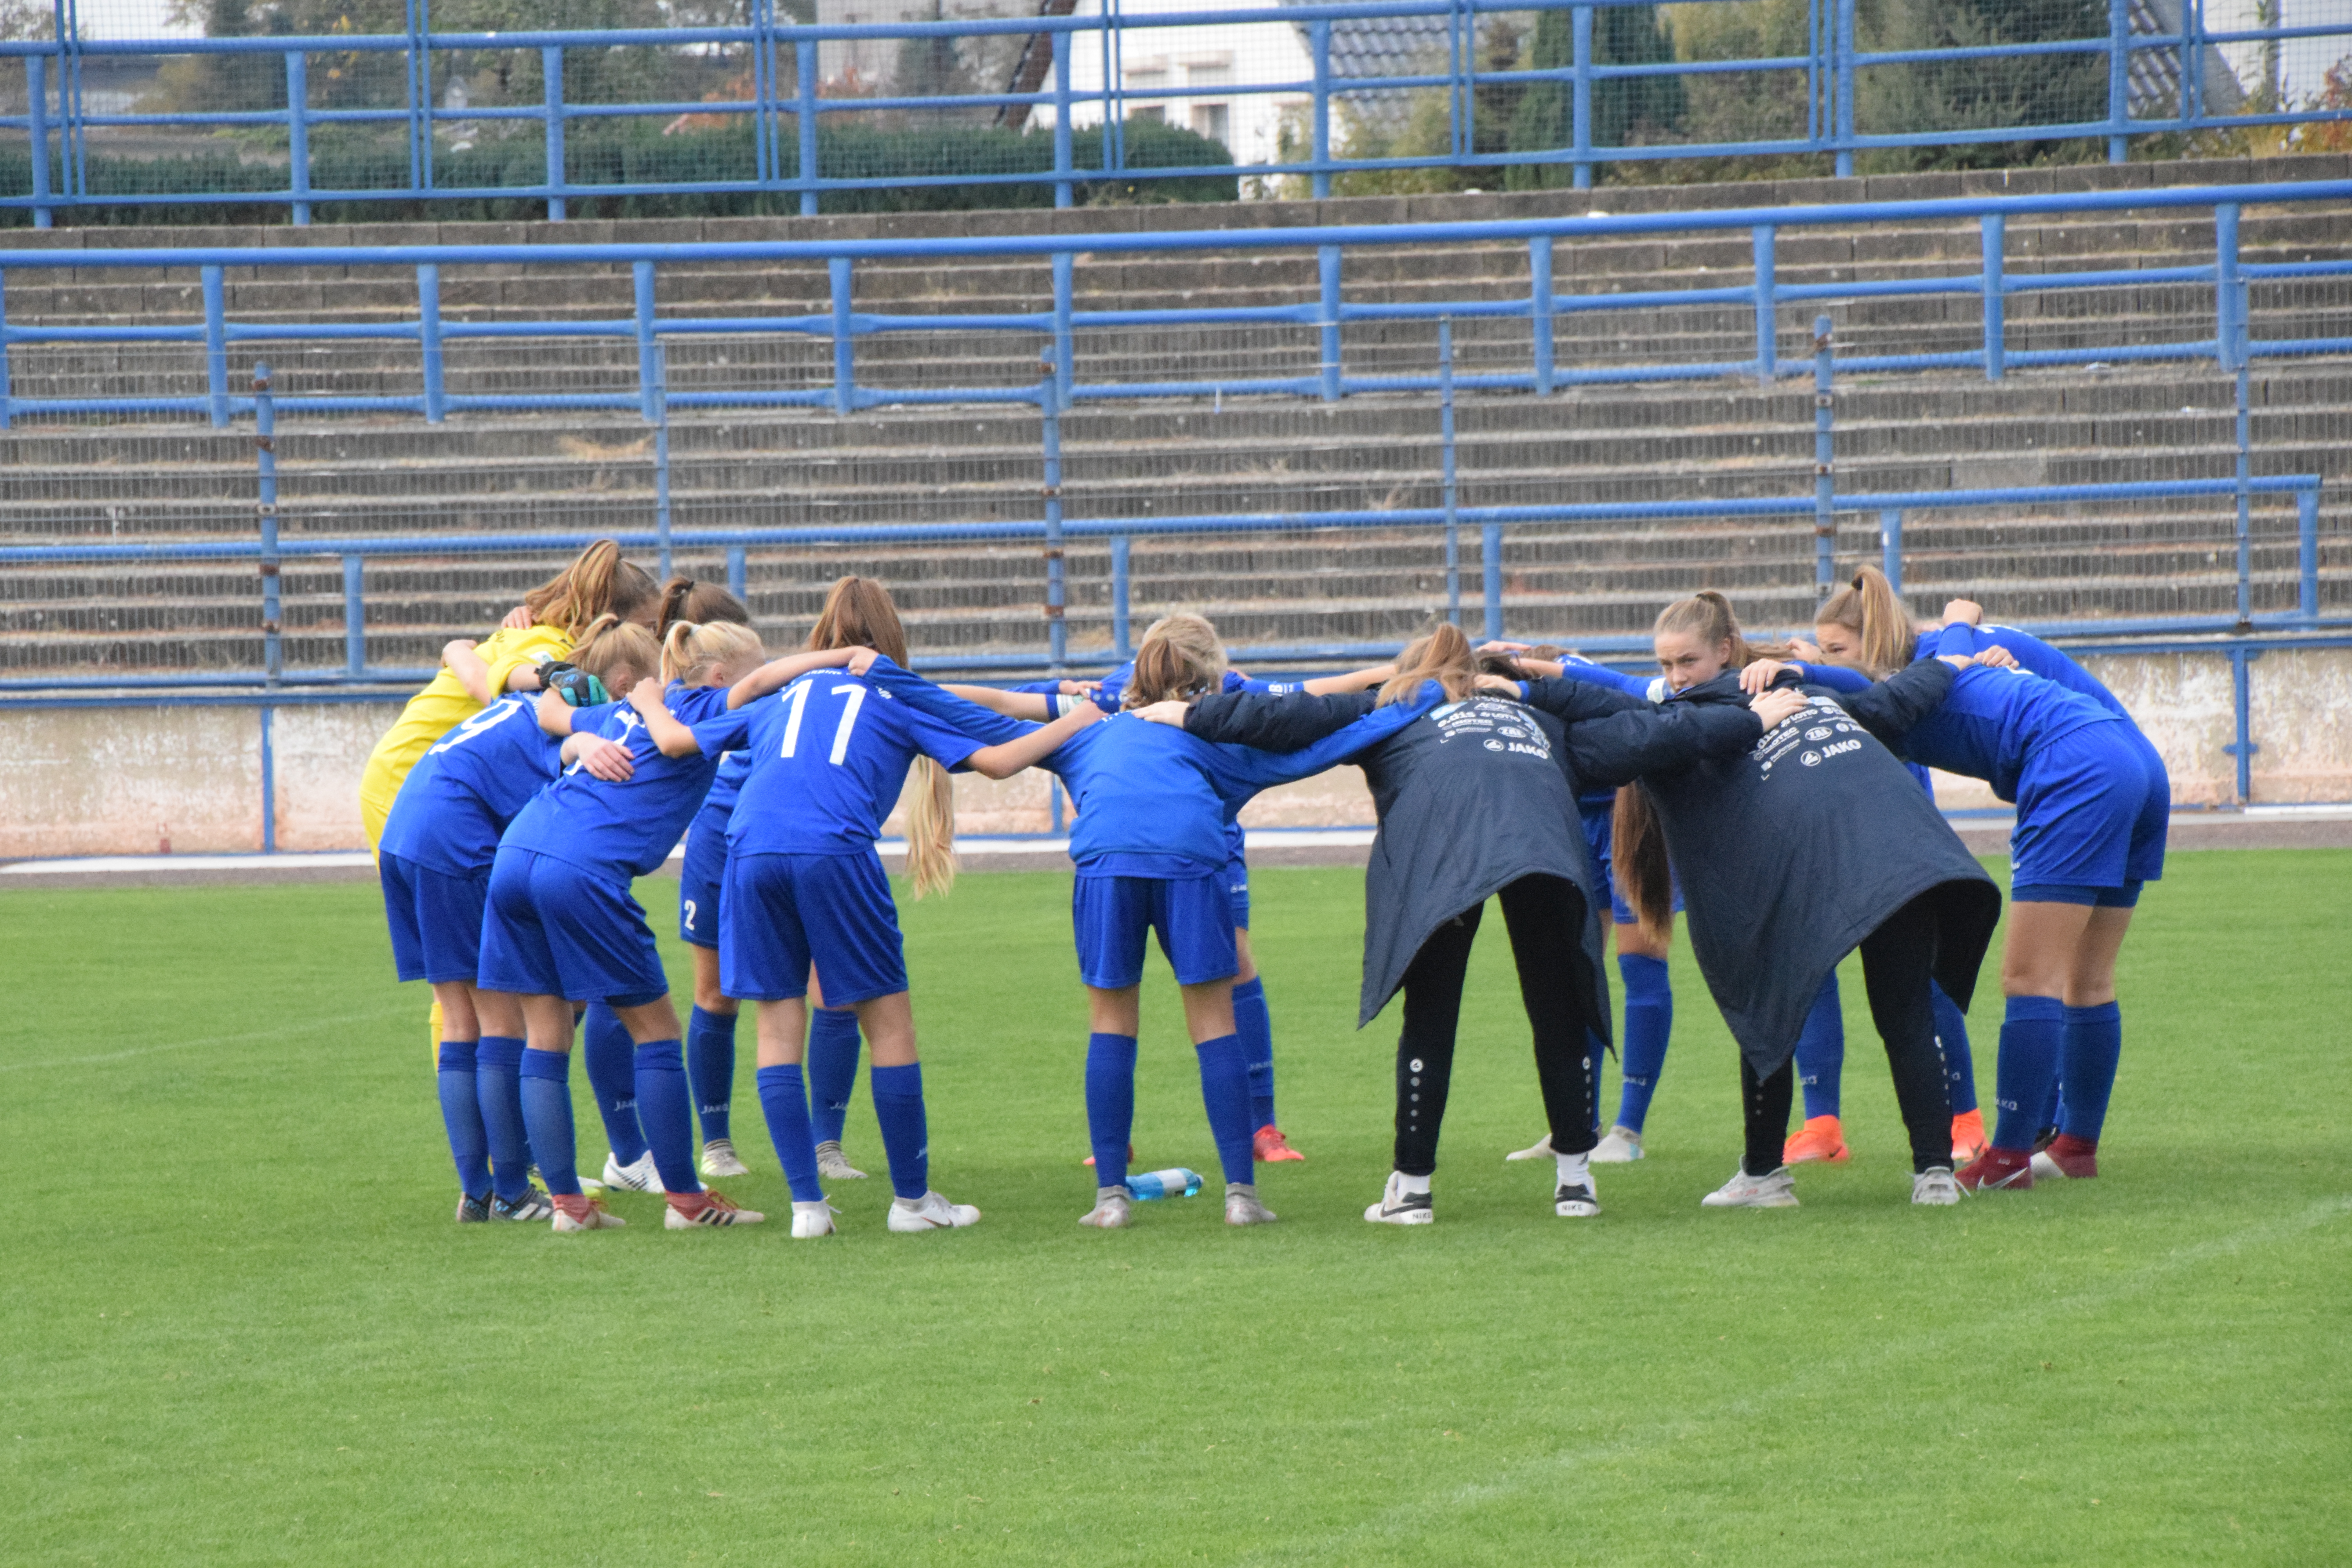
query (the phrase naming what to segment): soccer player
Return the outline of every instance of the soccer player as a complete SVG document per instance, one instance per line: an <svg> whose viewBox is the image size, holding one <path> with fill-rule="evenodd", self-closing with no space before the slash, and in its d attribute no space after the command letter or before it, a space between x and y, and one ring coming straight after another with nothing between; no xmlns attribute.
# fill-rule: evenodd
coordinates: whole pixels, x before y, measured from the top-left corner
<svg viewBox="0 0 2352 1568"><path fill-rule="evenodd" d="M1364 1212L1370 1222L1418 1226L1433 1220L1431 1184L1454 1059L1455 1029L1468 956L1486 898L1498 895L1510 933L1555 1152L1554 1214L1578 1219L1600 1213L1588 1155L1595 1142L1594 1080L1608 1036L1608 1004L1591 856L1568 821L1584 784L1753 744L1771 710L1793 713L1801 704L1774 698L1762 715L1657 711L1639 699L1555 680L1535 694L1506 682L1512 696L1527 695L1538 711L1475 690L1475 658L1459 629L1445 625L1409 646L1378 692L1310 700L1215 695L1185 710L1169 703L1149 713L1201 735L1279 749L1316 741L1368 711L1403 721L1342 758L1362 765L1372 786L1381 828L1366 880L1366 950L1359 1026L1369 1022L1402 986L1406 1013L1397 1051L1394 1167L1380 1200Z"/></svg>
<svg viewBox="0 0 2352 1568"><path fill-rule="evenodd" d="M557 775L562 760L625 778L629 763L625 751L590 733L569 734L570 709L558 733L542 729L527 697L501 697L442 736L412 768L385 821L378 849L378 867L398 978L431 984L442 1020L437 1068L443 1117L461 1183L458 1221L548 1219L553 1210L531 1190L516 1073L523 1047L521 1017L510 996L475 990L488 883L500 835L530 797ZM577 668L595 681L589 697L620 696L659 669L659 651L644 627L606 616L584 629L574 655ZM612 710L591 706L577 713L592 728Z"/></svg>
<svg viewBox="0 0 2352 1568"><path fill-rule="evenodd" d="M1931 723L1973 654L1914 664L1866 690L1839 699L1824 686L1801 687L1812 710L1745 756L1646 775L1617 822L1616 855L1638 913L1664 916L1669 859L1685 891L1694 952L1741 1050L1746 1152L1731 1180L1703 1200L1707 1206L1794 1206L1797 1201L1785 1154L1796 1039L1828 973L1858 945L1874 1021L1885 1043L1913 1157L1912 1202L1944 1206L1962 1195L1951 1165L1948 1100L1930 999L1934 981L1964 1002L1999 913L1999 893L1890 750ZM1727 600L1708 591L1668 606L1656 630L1684 633L1714 649L1726 672L1681 690L1674 702L1729 703L1746 696L1734 674L1754 658Z"/></svg>
<svg viewBox="0 0 2352 1568"><path fill-rule="evenodd" d="M2011 910L2001 966L2006 1005L1996 1072L1997 1120L1990 1148L1959 1173L1966 1187L2023 1190L2040 1174L2091 1178L2120 1054L2121 1026L2114 983L2116 958L2145 882L2161 878L2169 808L2168 781L2153 748L2115 705L2021 667L1964 671L1941 710L1906 737L1903 749L1916 762L1985 781L2018 811L2011 843ZM1958 620L1931 639L1917 638L1884 576L1865 569L1852 583L1853 600L1819 632L1824 657L1870 673L1901 665L1924 643L1937 655L1970 653L1992 639ZM2060 1130L2036 1163L2033 1145L2055 1099Z"/></svg>
<svg viewBox="0 0 2352 1568"><path fill-rule="evenodd" d="M994 778L1010 776L1099 715L1087 706L1007 745L988 746L900 700L884 679L906 654L905 634L886 588L854 575L836 581L809 637L810 652L756 669L728 694L724 709L698 722L685 739L710 754L744 750L753 758L730 822L719 936L722 989L730 996L756 1001L761 1105L793 1196L793 1237L803 1240L834 1233L836 1216L822 1187L802 1069L808 981L813 967L824 977L827 1000L852 1007L871 1050L869 1082L895 1194L886 1223L894 1233L969 1226L981 1217L976 1206L954 1204L929 1186L927 1113L896 905L875 844L913 764L923 768L908 822L908 864L918 896L952 884L953 799L946 768L964 764Z"/></svg>
<svg viewBox="0 0 2352 1568"><path fill-rule="evenodd" d="M761 665L758 638L740 625L673 625L662 649L663 689L643 681L604 726L604 736L628 747L632 773L617 784L574 768L526 805L501 839L490 878L478 986L518 997L528 1040L520 1068L526 1126L562 1232L614 1226L621 1222L580 1189L568 1079L573 1003L607 1002L634 1040L635 1108L666 1190L669 1229L754 1223L764 1217L702 1187L694 1173L693 1130L675 1010L655 940L629 884L661 865L705 796L717 763L692 744L676 745L679 715L698 719L723 710L728 687Z"/></svg>

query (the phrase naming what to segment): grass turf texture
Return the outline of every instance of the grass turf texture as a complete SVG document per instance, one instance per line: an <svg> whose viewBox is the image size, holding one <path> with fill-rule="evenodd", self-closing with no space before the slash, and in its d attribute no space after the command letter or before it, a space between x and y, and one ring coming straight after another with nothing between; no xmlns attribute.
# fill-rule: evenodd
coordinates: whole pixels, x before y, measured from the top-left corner
<svg viewBox="0 0 2352 1568"><path fill-rule="evenodd" d="M1130 1563L2333 1562L2352 1538L2352 1397L2342 1372L2352 1214L2345 1173L2351 852L2184 854L2146 900L2122 963L2127 1045L2100 1181L1914 1210L1891 1090L1849 975L1848 1167L1803 1169L1796 1212L1702 1212L1738 1147L1732 1048L1679 942L1677 1032L1641 1164L1601 1171L1601 1220L1553 1219L1549 1166L1500 1160L1543 1128L1500 925L1481 938L1431 1229L1394 1231L1358 1218L1386 1173L1393 1017L1353 1035L1360 879L1353 871L1262 871L1255 933L1276 1020L1283 1123L1311 1159L1265 1173L1278 1226L1229 1233L1213 1197L1143 1205L1129 1233L1084 1231L1083 1003L1071 970L1066 877L986 875L906 911L939 1185L987 1212L976 1231L893 1237L863 1075L848 1144L877 1179L836 1186L845 1234L795 1245L786 1228L666 1234L655 1198L616 1196L629 1229L583 1237L450 1223L454 1192L427 1071L424 989L391 984L373 889L352 885L0 894L16 984L0 1038L0 1116L12 1171L0 1256L0 1557L11 1562ZM1215 1169L1171 986L1160 967L1147 983L1139 1163ZM782 1217L786 1201L757 1112L746 1024L736 1140L756 1170L733 1194ZM1971 1018L1988 1100L2000 1001L1991 968ZM583 1095L582 1165L604 1148Z"/></svg>

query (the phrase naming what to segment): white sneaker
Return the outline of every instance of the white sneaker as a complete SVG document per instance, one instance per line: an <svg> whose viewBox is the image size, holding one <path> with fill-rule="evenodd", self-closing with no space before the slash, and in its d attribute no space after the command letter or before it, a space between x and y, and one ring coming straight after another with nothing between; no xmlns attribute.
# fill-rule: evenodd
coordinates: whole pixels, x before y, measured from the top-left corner
<svg viewBox="0 0 2352 1568"><path fill-rule="evenodd" d="M1738 1169L1722 1187L1702 1198L1702 1206L1799 1207L1799 1201L1793 1191L1793 1176L1785 1164L1762 1176L1751 1176Z"/></svg>
<svg viewBox="0 0 2352 1568"><path fill-rule="evenodd" d="M1601 1139L1590 1154L1590 1162L1597 1163L1632 1163L1644 1158L1642 1133L1617 1124Z"/></svg>
<svg viewBox="0 0 2352 1568"><path fill-rule="evenodd" d="M1914 1205L1942 1206L1958 1205L1967 1194L1957 1183L1953 1171L1947 1167L1937 1166L1914 1175L1911 1200Z"/></svg>
<svg viewBox="0 0 2352 1568"><path fill-rule="evenodd" d="M935 1191L928 1191L920 1200L913 1201L895 1197L887 1215L887 1227L891 1232L910 1233L969 1226L978 1222L982 1214L975 1206L951 1203Z"/></svg>
<svg viewBox="0 0 2352 1568"><path fill-rule="evenodd" d="M810 1239L835 1234L837 1229L835 1220L838 1212L825 1200L793 1203L793 1239Z"/></svg>
<svg viewBox="0 0 2352 1568"><path fill-rule="evenodd" d="M665 1191L652 1152L649 1150L635 1162L626 1166L622 1166L609 1151L602 1179L604 1187L644 1193L660 1194Z"/></svg>
<svg viewBox="0 0 2352 1568"><path fill-rule="evenodd" d="M603 1228L620 1228L625 1226L625 1221L605 1209L601 1200L590 1199L584 1213L576 1217L556 1207L552 1222L552 1230L559 1234L572 1233Z"/></svg>
<svg viewBox="0 0 2352 1568"><path fill-rule="evenodd" d="M1363 1211L1367 1222L1405 1226L1425 1226L1433 1224L1433 1198L1431 1193L1409 1193L1402 1190L1401 1174L1392 1173L1385 1184L1381 1200Z"/></svg>
<svg viewBox="0 0 2352 1568"><path fill-rule="evenodd" d="M734 1151L730 1139L708 1140L703 1146L700 1161L701 1175L709 1178L731 1178L748 1176L751 1173Z"/></svg>
<svg viewBox="0 0 2352 1568"><path fill-rule="evenodd" d="M1276 1214L1264 1206L1253 1190L1236 1190L1238 1184L1228 1184L1225 1200L1225 1222L1228 1226L1240 1226L1274 1223L1279 1218Z"/></svg>
<svg viewBox="0 0 2352 1568"><path fill-rule="evenodd" d="M1506 1157L1507 1161L1522 1161L1555 1157L1549 1131L1541 1139L1528 1148L1507 1153Z"/></svg>
<svg viewBox="0 0 2352 1568"><path fill-rule="evenodd" d="M1078 1221L1082 1226L1103 1229L1125 1228L1130 1225L1132 1200L1124 1185L1111 1188L1099 1189L1095 1205Z"/></svg>
<svg viewBox="0 0 2352 1568"><path fill-rule="evenodd" d="M824 1180L866 1180L867 1173L852 1166L846 1160L840 1143L835 1140L817 1144L816 1152L819 1173Z"/></svg>
<svg viewBox="0 0 2352 1568"><path fill-rule="evenodd" d="M665 1206L665 1227L673 1230L688 1230L706 1226L723 1226L762 1223L767 1216L762 1213L743 1208L720 1194L708 1189L701 1194L707 1201L690 1213L683 1211L675 1201Z"/></svg>
<svg viewBox="0 0 2352 1568"><path fill-rule="evenodd" d="M1593 1184L1588 1182L1582 1184L1562 1184L1557 1187L1555 1194L1555 1213L1558 1217L1571 1218L1597 1217L1601 1212Z"/></svg>

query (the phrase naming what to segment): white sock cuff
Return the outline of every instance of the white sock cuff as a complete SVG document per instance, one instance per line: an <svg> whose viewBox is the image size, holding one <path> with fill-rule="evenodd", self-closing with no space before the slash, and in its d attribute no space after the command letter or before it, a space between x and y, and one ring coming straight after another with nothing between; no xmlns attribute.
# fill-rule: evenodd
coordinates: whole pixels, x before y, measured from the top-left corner
<svg viewBox="0 0 2352 1568"><path fill-rule="evenodd" d="M1417 1176L1396 1173L1395 1177L1401 1192L1412 1194L1425 1195L1431 1192L1432 1176L1425 1174Z"/></svg>

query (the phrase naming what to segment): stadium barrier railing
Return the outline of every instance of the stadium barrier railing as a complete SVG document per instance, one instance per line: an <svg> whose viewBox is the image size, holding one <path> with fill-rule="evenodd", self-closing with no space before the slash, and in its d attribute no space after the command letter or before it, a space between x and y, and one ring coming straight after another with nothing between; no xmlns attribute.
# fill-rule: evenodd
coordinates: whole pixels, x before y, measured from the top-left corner
<svg viewBox="0 0 2352 1568"><path fill-rule="evenodd" d="M98 0L59 0L49 34L0 41L23 64L22 113L0 114L0 127L26 138L28 188L0 198L43 227L79 209L241 202L280 205L299 225L321 204L533 201L557 220L581 198L747 194L790 198L814 214L824 195L916 186L1045 185L1067 207L1082 184L1250 177L1328 196L1334 177L1419 170L1566 170L1578 189L1610 164L1822 156L1846 177L1860 153L2087 140L2124 163L2132 138L2341 121L2352 111L2316 82L2352 32L2352 17L2291 26L2210 27L2203 0L2118 0L2063 5L2020 0L1981 44L1874 47L1856 0L1810 0L1802 52L1744 58L1674 57L1667 34L1611 45L1607 14L1654 10L1645 0L1352 0L1177 11L1041 5L1036 16L813 25L781 15L773 0L745 0L740 25L598 30L436 32L427 0L407 0L404 31L297 37L158 37L150 14L114 26ZM1013 158L1024 166L826 174L819 122L956 117L959 125L1018 130L1050 113L1051 158ZM284 152L285 184L272 189L104 189L154 181L92 179L92 141L163 132L264 138ZM750 132L691 177L633 178L575 178L567 131L654 121ZM1134 120L1187 115L1212 132L1258 105L1282 128L1262 158L1159 166L1127 156ZM85 82L105 65L151 59L210 61L221 79L102 104ZM398 183L355 186L315 184L313 134L381 134ZM442 179L475 144L537 128L537 180ZM1171 34L1223 49L1224 68L1182 80L1126 62L1129 36L1140 54ZM950 62L872 81L823 64L828 49L899 53L927 44ZM1404 118L1421 99L1441 105L1446 144L1406 150L1362 127ZM1534 147L1490 122L1529 94L1544 94ZM667 68L613 73L598 63L632 52L656 56ZM1711 89L1727 105L1694 117L1686 95ZM2237 80L2231 54L2265 77L2249 91ZM1697 0L1676 10L1732 9L1731 0ZM1080 135L1099 142L1083 164L1074 154ZM2292 79L2280 74L2281 51L2296 51ZM971 91L991 70L1003 88Z"/></svg>

